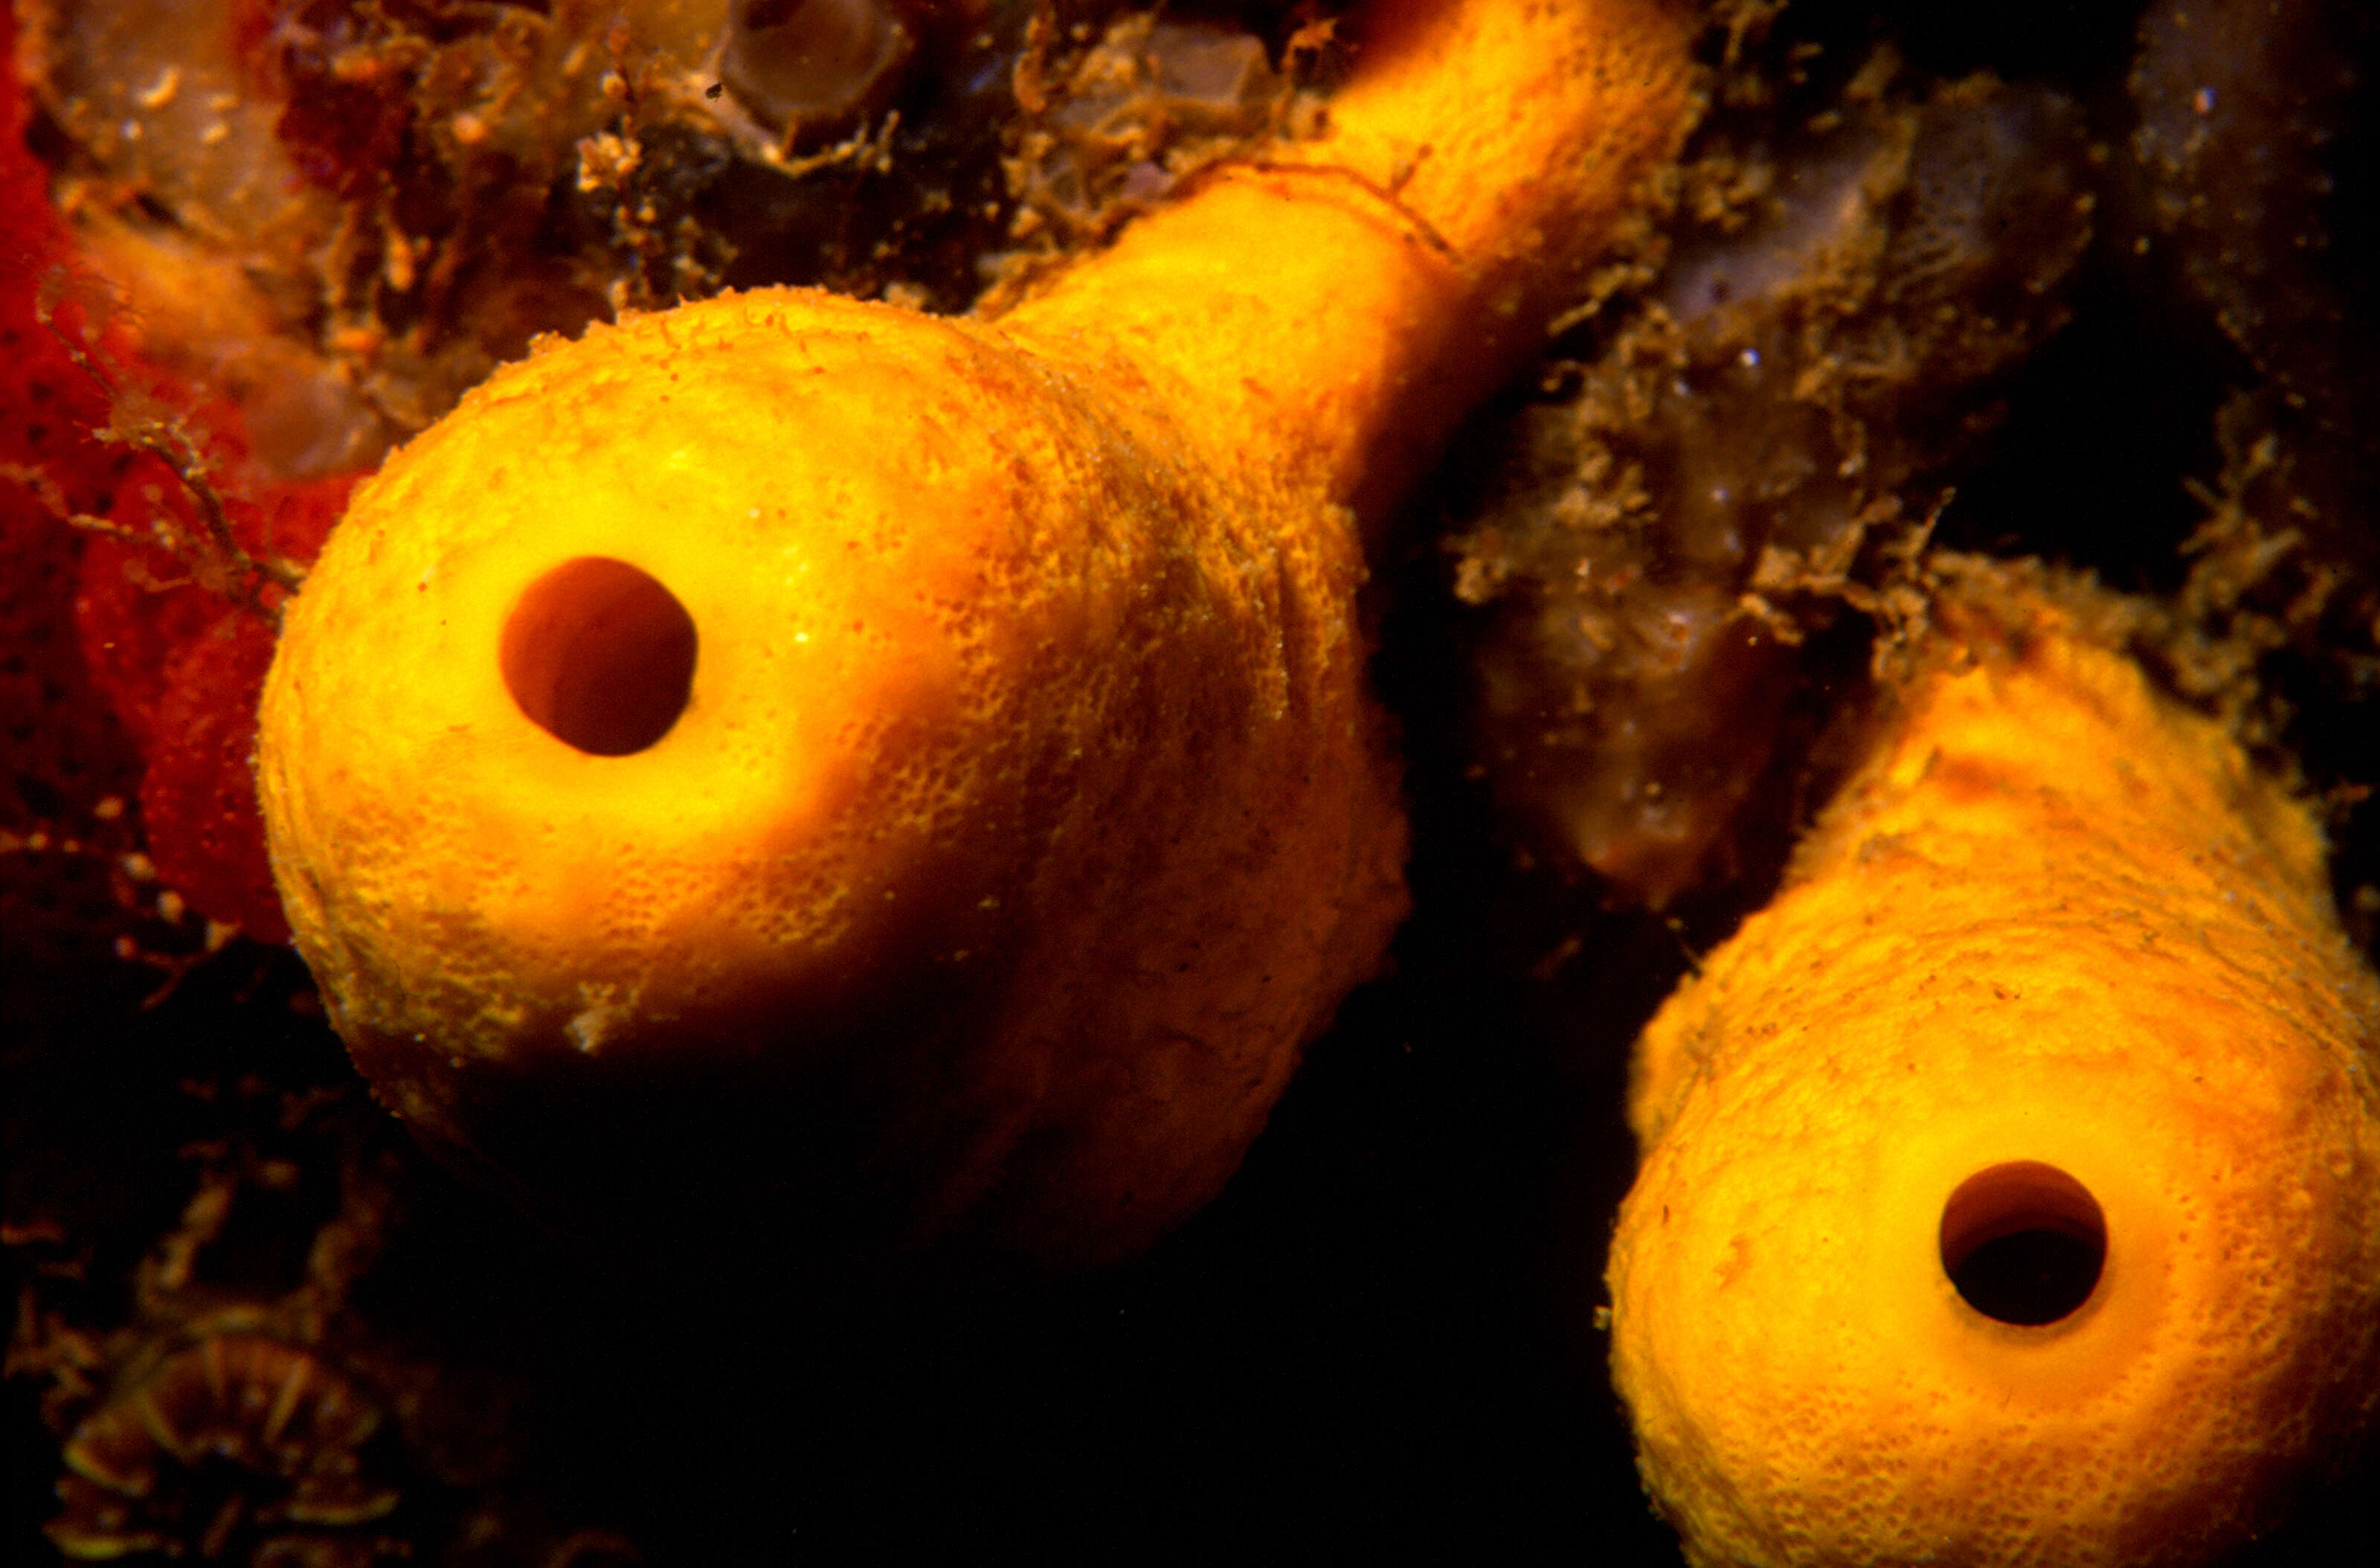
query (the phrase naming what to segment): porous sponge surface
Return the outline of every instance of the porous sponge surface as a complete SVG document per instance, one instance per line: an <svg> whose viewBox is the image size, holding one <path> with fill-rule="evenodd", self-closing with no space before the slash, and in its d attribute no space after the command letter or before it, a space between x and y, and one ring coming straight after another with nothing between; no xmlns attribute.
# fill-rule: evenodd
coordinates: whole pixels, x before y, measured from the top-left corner
<svg viewBox="0 0 2380 1568"><path fill-rule="evenodd" d="M1316 500L1202 451L1144 400L1013 353L998 332L781 289L733 297L591 332L501 372L368 484L296 601L264 699L259 772L279 884L334 1020L382 1094L419 1126L539 1188L601 1188L602 1155L552 1130L584 1111L590 1139L638 1117L603 1100L650 1091L650 1116L787 1112L777 1141L855 1136L850 1178L904 1161L905 1222L929 1231L979 1207L1024 1249L1095 1257L1137 1245L1221 1185L1310 1034L1373 965L1403 908L1402 808L1362 679L1354 531ZM664 584L698 627L690 701L661 741L630 756L588 756L529 721L505 684L497 654L508 615L544 573L587 555L625 561Z"/></svg>
<svg viewBox="0 0 2380 1568"><path fill-rule="evenodd" d="M963 1228L998 1250L1090 1261L1140 1246L1218 1189L1261 1124L1305 1039L1378 960L1401 910L1403 827L1378 720L1363 698L1357 512L1378 520L1471 403L1525 357L1692 118L1691 17L1657 0L1512 6L1500 0L1391 0L1369 18L1364 62L1333 102L1330 134L1226 169L994 322L944 322L782 290L685 307L543 352L483 386L365 490L298 602L266 698L259 766L279 886L357 1061L401 1112L505 1185L605 1213L640 1206L664 1230L719 1212L716 1191L865 1189L912 1234ZM572 756L509 701L492 650L525 592L582 555L650 573L684 604L699 636L690 703L660 743L628 756Z"/></svg>
<svg viewBox="0 0 2380 1568"><path fill-rule="evenodd" d="M1698 1564L2166 1564L2204 1561L2265 1524L2283 1482L2368 1420L2380 1388L2380 989L2335 926L2313 816L2253 770L2217 727L2156 697L2130 661L2071 634L2048 605L1998 609L1912 686L1895 728L1804 845L1787 886L1666 1005L1640 1042L1630 1112L1645 1157L1611 1248L1613 1376L1636 1425L1642 1473ZM1996 1322L1962 1301L1939 1258L1944 1204L1970 1175L2012 1161L2049 1163L2078 1180L2102 1206L2107 1246L2100 1283L2079 1311L2046 1326Z"/></svg>

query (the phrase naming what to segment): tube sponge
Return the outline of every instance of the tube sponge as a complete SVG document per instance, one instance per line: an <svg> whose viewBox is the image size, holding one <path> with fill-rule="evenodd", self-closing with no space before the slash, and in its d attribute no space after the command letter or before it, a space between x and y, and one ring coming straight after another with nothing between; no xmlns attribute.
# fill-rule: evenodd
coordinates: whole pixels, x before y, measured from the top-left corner
<svg viewBox="0 0 2380 1568"><path fill-rule="evenodd" d="M1000 322L948 321L795 289L757 290L596 329L500 372L366 485L294 603L263 699L258 770L277 881L334 1021L380 1094L431 1140L567 1228L648 1256L874 1257L945 1244L1015 1261L1092 1263L1141 1246L1218 1189L1265 1120L1304 1043L1378 961L1402 910L1402 818L1356 618L1362 531L1432 442L1523 352L1691 112L1685 25L1661 6L1455 4L1378 7L1359 72L1332 102L1333 135L1219 176Z"/></svg>
<svg viewBox="0 0 2380 1568"><path fill-rule="evenodd" d="M2380 987L2335 924L2313 814L2254 769L2220 727L2155 694L2134 663L2088 635L2085 615L2023 584L1983 572L1940 603L1925 663L1867 760L1801 847L1785 889L1670 1001L1640 1040L1629 1108L1644 1162L1621 1215L1610 1262L1613 1376L1635 1422L1643 1475L1698 1563L2176 1563L2204 1560L2266 1523L2286 1482L2368 1421L2380 1390Z"/></svg>

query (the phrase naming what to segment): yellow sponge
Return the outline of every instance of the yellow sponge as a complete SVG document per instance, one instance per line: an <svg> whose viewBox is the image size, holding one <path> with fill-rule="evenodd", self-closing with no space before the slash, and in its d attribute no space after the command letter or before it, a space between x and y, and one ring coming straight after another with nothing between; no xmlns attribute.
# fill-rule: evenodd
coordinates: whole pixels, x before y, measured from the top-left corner
<svg viewBox="0 0 2380 1568"><path fill-rule="evenodd" d="M2380 987L2335 924L2317 823L2211 723L2155 694L2130 659L2090 641L2063 612L2021 587L1942 609L1932 658L1870 760L1803 845L1786 888L1669 1002L1640 1042L1630 1111L1644 1157L1610 1254L1614 1377L1636 1425L1643 1475L1698 1564L2177 1564L2204 1561L2266 1524L2287 1483L2368 1420L2380 1391Z"/></svg>
<svg viewBox="0 0 2380 1568"><path fill-rule="evenodd" d="M1691 112L1686 22L1645 0L1549 6L1457 0L1378 6L1329 136L1225 171L1000 322L946 321L795 289L759 290L598 328L502 371L364 486L293 606L263 699L259 775L278 884L334 1022L381 1095L431 1139L564 1224L645 1255L905 1250L944 1239L1008 1258L1091 1262L1139 1247L1217 1190L1261 1126L1303 1044L1379 960L1402 907L1403 829L1392 765L1365 686L1360 524L1532 338Z"/></svg>

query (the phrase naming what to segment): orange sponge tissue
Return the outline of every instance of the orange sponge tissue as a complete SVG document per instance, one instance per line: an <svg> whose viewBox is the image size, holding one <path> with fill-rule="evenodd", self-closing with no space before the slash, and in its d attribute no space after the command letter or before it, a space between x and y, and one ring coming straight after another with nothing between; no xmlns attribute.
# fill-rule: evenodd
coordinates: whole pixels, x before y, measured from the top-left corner
<svg viewBox="0 0 2380 1568"><path fill-rule="evenodd" d="M1670 1000L1640 1041L1630 1111L1644 1159L1612 1245L1613 1374L1636 1425L1643 1474L1698 1564L2180 1564L2206 1561L2266 1525L2294 1478L2343 1449L2380 1399L2380 986L2337 927L2313 812L2253 769L2225 732L2153 692L2137 667L2020 583L1942 605L1932 656L1873 756L1802 847L1786 889Z"/></svg>
<svg viewBox="0 0 2380 1568"><path fill-rule="evenodd" d="M880 1254L945 1241L1009 1259L1091 1262L1138 1248L1217 1190L1263 1123L1304 1042L1377 963L1403 906L1396 778L1363 682L1360 529L1473 397L1504 375L1611 231L1635 183L1673 152L1691 107L1686 22L1646 0L1376 6L1328 137L1226 172L1000 322L947 321L797 290L759 290L596 329L500 372L365 486L292 608L262 704L259 777L277 877L298 942L358 1063L385 1100L427 1136L563 1224L644 1253Z"/></svg>

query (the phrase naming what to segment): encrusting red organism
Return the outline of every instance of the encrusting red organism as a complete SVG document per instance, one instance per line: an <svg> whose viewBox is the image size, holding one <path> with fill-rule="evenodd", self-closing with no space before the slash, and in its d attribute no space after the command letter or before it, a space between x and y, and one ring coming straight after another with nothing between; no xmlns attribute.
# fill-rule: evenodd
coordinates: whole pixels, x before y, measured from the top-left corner
<svg viewBox="0 0 2380 1568"><path fill-rule="evenodd" d="M49 197L48 174L26 146L27 92L13 68L0 76L0 513L16 577L30 578L36 569L77 572L74 626L89 676L141 753L140 810L159 877L202 914L272 942L287 938L265 858L250 766L256 699L273 644L272 587L251 606L193 573L188 553L166 547L165 538L208 544L193 481L230 473L237 481L212 496L240 549L303 563L318 549L358 475L279 480L245 463L240 413L222 398L204 398L143 359L141 325L86 268ZM103 521L118 531L83 535L79 566L65 565L78 543L60 515ZM13 58L17 17L0 14L0 58ZM94 433L114 429L138 439L111 441ZM159 454L178 447L185 472Z"/></svg>

